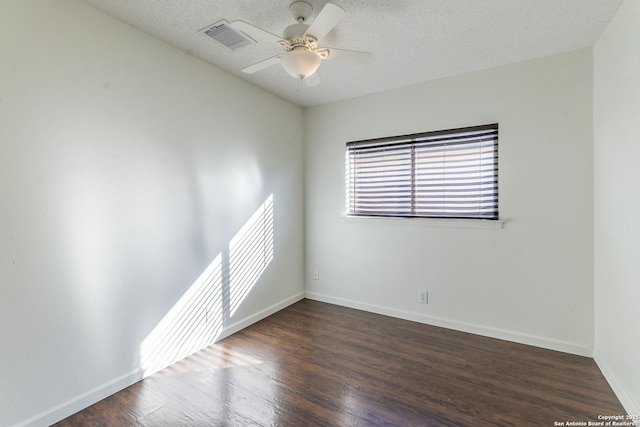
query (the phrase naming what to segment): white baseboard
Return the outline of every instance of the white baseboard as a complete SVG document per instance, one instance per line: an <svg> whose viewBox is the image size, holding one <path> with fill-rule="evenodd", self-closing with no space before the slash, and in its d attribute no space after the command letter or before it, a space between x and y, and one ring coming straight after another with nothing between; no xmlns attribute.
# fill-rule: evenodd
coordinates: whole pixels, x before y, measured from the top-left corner
<svg viewBox="0 0 640 427"><path fill-rule="evenodd" d="M596 363L627 413L628 415L640 416L640 402L634 402L634 400L622 385L614 371L604 360L599 354L596 349L594 349L593 356ZM635 420L635 425L640 427L640 419ZM617 415L616 413L611 415Z"/></svg>
<svg viewBox="0 0 640 427"><path fill-rule="evenodd" d="M225 338L279 311L301 300L305 297L305 293L301 292L271 306L255 314L238 321L225 327L216 341L216 342Z"/></svg>
<svg viewBox="0 0 640 427"><path fill-rule="evenodd" d="M15 425L14 427L42 427L49 426L123 389L135 383L141 379L143 374L142 369L137 369L115 379L67 401L53 407Z"/></svg>
<svg viewBox="0 0 640 427"><path fill-rule="evenodd" d="M128 387L144 378L144 374L142 369L137 369L93 389L74 398L53 407L15 425L12 427L45 427L55 423L103 399ZM262 310L257 313L226 326L218 337L216 342L237 332L271 315L304 298L304 293L299 293Z"/></svg>
<svg viewBox="0 0 640 427"><path fill-rule="evenodd" d="M593 352L592 348L583 345L505 330L467 323L403 310L360 302L311 292L306 292L305 297L309 299L325 302L398 318L436 326L519 343L582 356L592 357Z"/></svg>

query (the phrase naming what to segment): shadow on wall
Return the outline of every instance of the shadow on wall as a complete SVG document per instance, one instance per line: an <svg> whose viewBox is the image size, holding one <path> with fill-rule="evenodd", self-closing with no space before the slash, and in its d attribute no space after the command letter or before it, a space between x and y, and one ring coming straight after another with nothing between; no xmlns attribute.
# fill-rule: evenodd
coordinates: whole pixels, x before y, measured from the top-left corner
<svg viewBox="0 0 640 427"><path fill-rule="evenodd" d="M255 285L273 258L274 251L273 208L273 194L271 194L230 241L226 253L219 253L209 265L143 341L140 347L140 364L144 378L214 343L220 335L232 316Z"/></svg>

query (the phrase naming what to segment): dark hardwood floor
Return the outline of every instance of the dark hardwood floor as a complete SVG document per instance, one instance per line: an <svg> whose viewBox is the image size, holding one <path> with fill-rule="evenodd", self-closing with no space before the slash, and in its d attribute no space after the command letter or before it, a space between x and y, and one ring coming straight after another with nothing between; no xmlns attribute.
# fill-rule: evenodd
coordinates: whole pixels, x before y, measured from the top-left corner
<svg viewBox="0 0 640 427"><path fill-rule="evenodd" d="M56 424L62 426L554 426L554 422L581 421L598 421L598 415L622 415L624 410L592 359L425 325L309 300L303 300L266 319Z"/></svg>

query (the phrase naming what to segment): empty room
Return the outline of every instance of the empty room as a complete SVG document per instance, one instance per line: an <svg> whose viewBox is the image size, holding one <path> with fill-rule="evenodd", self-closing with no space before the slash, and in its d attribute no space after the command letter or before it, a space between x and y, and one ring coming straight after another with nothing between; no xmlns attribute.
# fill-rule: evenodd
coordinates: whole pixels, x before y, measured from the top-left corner
<svg viewBox="0 0 640 427"><path fill-rule="evenodd" d="M640 2L636 0L305 0L54 0L1 0L0 15L0 427L81 426L499 426L640 425L640 252L638 119L640 112Z"/></svg>

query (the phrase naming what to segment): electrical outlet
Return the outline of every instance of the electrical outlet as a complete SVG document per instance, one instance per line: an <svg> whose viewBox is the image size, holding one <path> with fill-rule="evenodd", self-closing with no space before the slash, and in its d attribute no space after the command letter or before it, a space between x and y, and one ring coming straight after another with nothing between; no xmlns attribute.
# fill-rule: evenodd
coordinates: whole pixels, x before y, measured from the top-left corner
<svg viewBox="0 0 640 427"><path fill-rule="evenodd" d="M428 304L428 292L423 290L420 290L419 293L419 298L418 302L421 304Z"/></svg>
<svg viewBox="0 0 640 427"><path fill-rule="evenodd" d="M313 280L319 280L319 273L317 269L313 270Z"/></svg>

